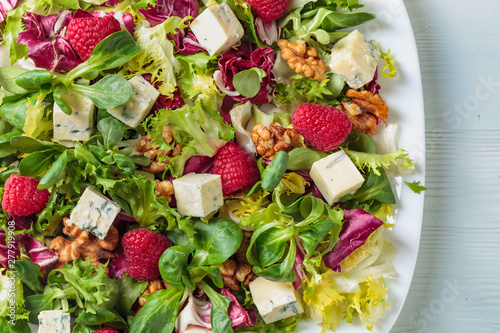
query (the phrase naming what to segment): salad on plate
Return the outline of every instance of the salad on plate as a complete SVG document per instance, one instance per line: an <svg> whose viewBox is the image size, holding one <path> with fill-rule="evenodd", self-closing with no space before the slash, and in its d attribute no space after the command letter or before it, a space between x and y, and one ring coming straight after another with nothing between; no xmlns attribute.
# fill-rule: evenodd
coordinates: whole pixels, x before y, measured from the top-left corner
<svg viewBox="0 0 500 333"><path fill-rule="evenodd" d="M0 332L156 332L294 332L301 321L313 320L320 331L334 330L342 322L361 324L371 331L391 306L387 291L397 274L391 262L396 248L385 239L385 231L393 226L398 201L392 183L395 176L410 172L415 167L407 151L395 146L398 124L388 121L389 111L377 77L394 77L398 72L390 52L356 29L376 16L362 11L359 0L20 0L1 0L0 101ZM418 182L406 183L416 194L426 189Z"/></svg>

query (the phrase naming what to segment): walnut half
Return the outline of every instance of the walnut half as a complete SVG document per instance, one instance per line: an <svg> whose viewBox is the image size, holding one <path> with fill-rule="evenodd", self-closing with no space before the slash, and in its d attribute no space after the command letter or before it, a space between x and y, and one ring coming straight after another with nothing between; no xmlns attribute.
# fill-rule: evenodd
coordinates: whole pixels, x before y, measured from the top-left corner
<svg viewBox="0 0 500 333"><path fill-rule="evenodd" d="M252 131L252 140L256 147L258 153L265 158L273 158L276 153L280 151L285 151L287 152L300 145L300 137L296 130L292 128L285 128L278 124L270 124L268 129L262 124L256 124Z"/></svg>
<svg viewBox="0 0 500 333"><path fill-rule="evenodd" d="M352 99L349 101L344 101L337 107L344 112L352 123L353 129L361 131L369 135L374 135L377 131L377 125L378 119L385 121L388 119L389 111L387 104L382 99L379 94L374 94L369 91L359 91L351 89L347 91L346 96Z"/></svg>
<svg viewBox="0 0 500 333"><path fill-rule="evenodd" d="M141 154L151 159L151 163L148 167L143 167L145 171L156 173L164 172L169 162L164 160L160 162L161 158L166 156L173 157L180 154L182 149L181 145L175 142L172 131L172 127L169 125L164 127L162 131L162 135L166 142L175 149L161 150L159 149L156 144L152 142L152 138L149 134L144 136L140 138L136 145L136 151Z"/></svg>
<svg viewBox="0 0 500 333"><path fill-rule="evenodd" d="M301 41L294 43L288 41L284 39L280 39L278 45L282 51L281 56L288 64L291 69L298 73L302 73L306 76L319 82L323 82L324 78L323 74L327 68L325 62L319 58L317 51L314 47L307 47L305 43Z"/></svg>

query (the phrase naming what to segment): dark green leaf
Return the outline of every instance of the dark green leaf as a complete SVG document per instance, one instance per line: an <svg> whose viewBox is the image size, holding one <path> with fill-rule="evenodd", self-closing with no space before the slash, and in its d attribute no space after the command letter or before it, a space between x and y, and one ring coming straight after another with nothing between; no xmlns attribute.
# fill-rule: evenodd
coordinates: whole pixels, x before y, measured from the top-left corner
<svg viewBox="0 0 500 333"><path fill-rule="evenodd" d="M376 15L369 13L359 12L351 13L335 12L328 14L322 22L321 27L328 32L336 31L337 30L357 26L364 23L372 20L376 18Z"/></svg>
<svg viewBox="0 0 500 333"><path fill-rule="evenodd" d="M420 181L415 181L411 183L405 181L405 184L415 193L419 194L423 191L427 190L426 186L420 185Z"/></svg>
<svg viewBox="0 0 500 333"><path fill-rule="evenodd" d="M3 158L13 154L17 151L16 150L10 143L11 142L6 142L4 143L0 143L0 158Z"/></svg>
<svg viewBox="0 0 500 333"><path fill-rule="evenodd" d="M197 283L201 281L204 277L208 275L212 280L215 286L219 288L223 288L224 284L221 272L219 268L215 266L201 266L195 267L190 269L188 265L190 278L193 283Z"/></svg>
<svg viewBox="0 0 500 333"><path fill-rule="evenodd" d="M183 284L182 278L186 273L186 269L191 251L190 249L184 246L177 245L177 246L168 247L162 255L159 262L159 269L163 279L172 286L182 288L184 287L184 282Z"/></svg>
<svg viewBox="0 0 500 333"><path fill-rule="evenodd" d="M34 263L29 260L16 260L14 265L15 269L14 274L19 277L24 284L34 292L39 293L43 292L44 287L43 286L40 279L40 267L38 264Z"/></svg>
<svg viewBox="0 0 500 333"><path fill-rule="evenodd" d="M28 154L40 151L47 150L51 148L63 149L64 147L61 145L46 141L39 140L25 136L13 136L10 141L13 147L19 151L23 153L28 153Z"/></svg>
<svg viewBox="0 0 500 333"><path fill-rule="evenodd" d="M206 223L199 221L195 223L195 230L197 234L194 240L194 244L196 249L195 258L200 258L199 262L195 262L196 265L216 265L225 262L230 256L234 254L239 247L242 241L242 231L234 221L227 219L215 218Z"/></svg>
<svg viewBox="0 0 500 333"><path fill-rule="evenodd" d="M103 71L119 67L133 58L140 52L141 48L135 41L132 35L125 31L119 31L107 37L96 45L89 59L76 67L67 74L69 82L70 83L76 78L86 74L96 77L99 71Z"/></svg>
<svg viewBox="0 0 500 333"><path fill-rule="evenodd" d="M360 189L354 194L356 199L360 202L365 202L371 200L375 200L382 203L389 204L395 204L396 200L389 180L384 170L380 170L381 175L379 176L376 175L372 169L367 178Z"/></svg>
<svg viewBox="0 0 500 333"><path fill-rule="evenodd" d="M377 153L377 151L375 143L371 137L361 131L356 130L352 130L347 139L346 140L346 144L348 149L360 152L368 153L373 154Z"/></svg>
<svg viewBox="0 0 500 333"><path fill-rule="evenodd" d="M322 158L319 152L308 148L294 148L289 154L289 159L287 169L294 171L299 170L311 170L312 164Z"/></svg>
<svg viewBox="0 0 500 333"><path fill-rule="evenodd" d="M0 86L9 92L15 94L25 94L27 91L18 85L17 85L15 81L17 76L28 71L28 70L21 67L14 66L12 67L0 67Z"/></svg>
<svg viewBox="0 0 500 333"><path fill-rule="evenodd" d="M202 281L198 286L209 298L211 302L211 310L210 314L211 326L214 333L231 333L233 332L231 319L228 314L228 310L230 302L229 298L221 295L213 290L209 285Z"/></svg>
<svg viewBox="0 0 500 333"><path fill-rule="evenodd" d="M55 290L46 294L38 294L29 296L25 298L25 305L26 309L30 311L29 317L29 321L34 324L38 324L38 316L41 311L52 310L53 303L55 299L53 298L57 291Z"/></svg>
<svg viewBox="0 0 500 333"><path fill-rule="evenodd" d="M270 164L266 168L263 174L262 181L262 186L265 190L270 191L274 190L274 189L280 182L284 175L286 171L289 159L288 153L284 151L279 151L274 157Z"/></svg>
<svg viewBox="0 0 500 333"><path fill-rule="evenodd" d="M67 151L64 151L55 161L41 179L38 188L41 189L45 189L49 187L58 179L65 175L64 174L67 162Z"/></svg>
<svg viewBox="0 0 500 333"><path fill-rule="evenodd" d="M105 323L111 321L116 318L116 315L112 312L108 310L102 309L97 309L95 314L94 314L87 312L82 312L76 319L76 323L79 323L85 325L100 325Z"/></svg>
<svg viewBox="0 0 500 333"><path fill-rule="evenodd" d="M238 72L233 78L233 85L236 90L243 96L248 98L252 98L257 95L261 88L261 83L263 78L267 76L266 72L259 68L255 67L250 69Z"/></svg>
<svg viewBox="0 0 500 333"><path fill-rule="evenodd" d="M55 88L54 90L53 97L55 102L64 113L68 115L72 113L72 111L71 107L67 101L63 98L60 96L63 94L67 94L68 92L67 88L63 83L59 83Z"/></svg>
<svg viewBox="0 0 500 333"><path fill-rule="evenodd" d="M98 331L100 328L100 326L89 326L82 324L77 323L74 327L72 331L74 333L92 333Z"/></svg>
<svg viewBox="0 0 500 333"><path fill-rule="evenodd" d="M130 275L125 274L122 280L118 281L120 286L119 288L120 290L116 304L115 308L121 316L126 317L130 314L130 311L133 305L144 291L148 285L148 281L138 281L129 276Z"/></svg>
<svg viewBox="0 0 500 333"><path fill-rule="evenodd" d="M98 108L108 109L123 105L129 101L133 94L133 87L127 80L120 76L116 75L108 75L103 78L93 85L88 86L75 84L71 85L71 89L82 93L92 100Z"/></svg>
<svg viewBox="0 0 500 333"><path fill-rule="evenodd" d="M27 95L11 102L7 102L4 98L3 104L0 108L0 117L16 128L21 129L23 128L26 121L26 114L28 102L28 98L33 96L31 95Z"/></svg>
<svg viewBox="0 0 500 333"><path fill-rule="evenodd" d="M32 333L32 331L26 320L19 320L19 319L15 321L15 325L10 325L7 319L9 317L0 317L0 333Z"/></svg>
<svg viewBox="0 0 500 333"><path fill-rule="evenodd" d="M75 156L76 158L79 162L84 164L89 163L95 166L96 166L100 165L100 161L87 149L87 147L81 144L77 144L75 147L75 152L74 150Z"/></svg>
<svg viewBox="0 0 500 333"><path fill-rule="evenodd" d="M272 265L266 268L262 268L257 266L253 268L253 272L269 280L279 282L292 282L296 280L296 275L293 270L296 254L296 247L295 240L292 238L290 242L289 249L284 261L281 263Z"/></svg>
<svg viewBox="0 0 500 333"><path fill-rule="evenodd" d="M54 155L58 153L58 149L48 149L50 150L41 151L32 153L21 160L19 167L20 174L26 176L35 176L40 174L48 168L50 164L54 162Z"/></svg>
<svg viewBox="0 0 500 333"><path fill-rule="evenodd" d="M52 82L52 76L50 72L46 70L30 70L32 71L27 71L18 75L16 79L15 78L15 83L19 86L29 91L38 91L41 85Z"/></svg>
<svg viewBox="0 0 500 333"><path fill-rule="evenodd" d="M184 293L185 290L173 287L166 290L160 290L154 293L148 300L145 305L134 319L130 328L130 331L136 333L148 333L152 332L159 333L171 333L174 329L176 319L179 308L179 302Z"/></svg>
<svg viewBox="0 0 500 333"><path fill-rule="evenodd" d="M134 175L135 170L135 166L131 159L128 157L124 155L120 154L113 154L113 159L116 163L118 168L122 174L128 177L130 177Z"/></svg>
<svg viewBox="0 0 500 333"><path fill-rule="evenodd" d="M114 118L104 118L97 124L97 128L101 134L103 138L103 143L106 149L112 149L120 143L123 138L124 132L123 126L120 121Z"/></svg>

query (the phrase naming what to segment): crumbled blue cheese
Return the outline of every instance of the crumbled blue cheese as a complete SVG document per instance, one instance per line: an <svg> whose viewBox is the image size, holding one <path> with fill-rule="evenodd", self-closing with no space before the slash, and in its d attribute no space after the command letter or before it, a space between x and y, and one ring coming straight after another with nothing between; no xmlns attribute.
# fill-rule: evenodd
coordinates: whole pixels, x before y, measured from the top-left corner
<svg viewBox="0 0 500 333"><path fill-rule="evenodd" d="M243 27L230 7L225 3L219 5L215 5L207 8L191 23L190 27L200 43L208 52L211 56L222 53L228 50L233 46L240 41L244 34L244 30Z"/></svg>
<svg viewBox="0 0 500 333"><path fill-rule="evenodd" d="M76 91L69 90L67 94L61 95L61 98L68 102L72 110L70 115L64 113L57 104L54 104L53 114L54 140L58 142L66 142L85 141L90 139L92 130L94 125L95 107L94 103L86 96Z"/></svg>
<svg viewBox="0 0 500 333"><path fill-rule="evenodd" d="M38 333L70 333L71 331L70 314L65 313L61 310L51 310L47 311L41 311L38 317L39 323Z"/></svg>
<svg viewBox="0 0 500 333"><path fill-rule="evenodd" d="M300 297L291 283L279 282L270 281L262 277L259 277L250 283L249 287L254 302L260 314L266 323L270 323L303 313L304 310L300 300Z"/></svg>
<svg viewBox="0 0 500 333"><path fill-rule="evenodd" d="M92 188L88 186L79 200L76 206L71 213L70 218L67 222L69 225L76 224L81 229L91 233L102 240L106 237L108 231L121 208L103 195Z"/></svg>
<svg viewBox="0 0 500 333"><path fill-rule="evenodd" d="M178 212L183 215L189 215L197 217L204 217L217 210L223 205L223 197L221 179L220 175L190 173L172 181L174 188L174 194L176 199Z"/></svg>
<svg viewBox="0 0 500 333"><path fill-rule="evenodd" d="M364 178L354 164L343 150L342 150L319 160L313 164L310 173L312 179L327 202L331 204L337 201L343 196L347 194L351 194L361 187L364 182Z"/></svg>
<svg viewBox="0 0 500 333"><path fill-rule="evenodd" d="M133 94L129 101L123 105L112 108L107 110L110 114L128 126L134 128L140 124L148 114L159 96L159 92L147 81L140 75L138 75L129 80L129 81L133 88Z"/></svg>
<svg viewBox="0 0 500 333"><path fill-rule="evenodd" d="M357 29L336 43L332 50L331 57L331 61L329 65L333 72L340 76L352 89L357 89L373 80L374 75L377 68L380 57L380 51L371 44L367 42L362 34Z"/></svg>

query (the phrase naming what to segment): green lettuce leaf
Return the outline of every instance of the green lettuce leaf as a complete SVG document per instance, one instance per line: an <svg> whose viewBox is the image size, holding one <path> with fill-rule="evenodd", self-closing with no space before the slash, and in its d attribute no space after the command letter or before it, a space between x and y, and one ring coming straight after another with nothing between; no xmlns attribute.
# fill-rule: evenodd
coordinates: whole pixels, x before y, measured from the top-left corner
<svg viewBox="0 0 500 333"><path fill-rule="evenodd" d="M137 42L141 47L140 53L124 65L122 72L125 76L131 73L145 74L148 73L152 74L151 83L160 82L161 84L158 89L162 95L170 95L175 91L177 84L175 74L180 71L180 64L174 56L174 47L171 41L167 40L167 34L175 33L177 29L184 29L187 25L184 23L185 19L173 16L164 22L154 27L149 27L148 21L144 21L137 26L135 30L135 37Z"/></svg>
<svg viewBox="0 0 500 333"><path fill-rule="evenodd" d="M116 203L122 207L129 215L133 216L142 227L147 228L154 229L166 223L166 230L172 230L176 225L176 219L181 217L174 208L170 208L165 198L157 198L155 194L156 185L153 181L141 178L134 177L130 179L125 179L117 182L109 192Z"/></svg>
<svg viewBox="0 0 500 333"><path fill-rule="evenodd" d="M210 56L204 52L200 52L189 56L178 56L177 58L182 66L182 70L179 76L180 86L181 91L189 97L189 99L195 99L198 95L198 98L206 98L218 92L213 75L214 70L218 69L217 62L217 56Z"/></svg>
<svg viewBox="0 0 500 333"><path fill-rule="evenodd" d="M420 184L420 181L408 182L405 181L405 183L414 193L419 194L423 191L427 190L428 189L424 186Z"/></svg>
<svg viewBox="0 0 500 333"><path fill-rule="evenodd" d="M404 169L414 169L415 167L412 160L409 156L407 152L402 148L397 151L388 154L382 155L359 152L354 151L346 149L346 153L350 158L356 165L357 167L361 169L366 167L368 170L372 170L377 176L381 175L379 168L388 169L392 165L400 167Z"/></svg>
<svg viewBox="0 0 500 333"><path fill-rule="evenodd" d="M5 27L3 30L3 39L2 43L6 46L9 52L9 57L12 66L17 60L28 56L28 48L26 45L17 43L17 38L18 34L24 31L24 26L22 20L24 17L28 6L22 6L10 11L6 15L6 22Z"/></svg>
<svg viewBox="0 0 500 333"><path fill-rule="evenodd" d="M209 156L213 156L221 146L234 138L234 130L231 126L226 124L219 113L215 96L212 96L209 100L196 101L193 107L186 105L181 108L174 110L161 110L154 116L149 119L149 127L148 132L161 150L173 149L166 141L163 136L163 128L168 125L172 125L172 130L175 141L184 146L181 154L174 157L165 157L169 162L169 168L174 177L180 177L183 172L185 162L192 156L196 155Z"/></svg>
<svg viewBox="0 0 500 333"><path fill-rule="evenodd" d="M18 320L29 319L29 312L25 308L25 303L23 295L23 285L20 279L10 271L0 268L0 317L4 317L9 322L14 322ZM12 313L10 307L13 302L14 306L14 313Z"/></svg>
<svg viewBox="0 0 500 333"><path fill-rule="evenodd" d="M379 74L383 76L383 77L392 78L396 77L398 68L395 65L395 59L392 57L390 48L387 52L383 52L383 51L380 46L376 41L373 40L369 42L376 47L381 53L381 58L384 62L384 65L382 69L379 69Z"/></svg>
<svg viewBox="0 0 500 333"><path fill-rule="evenodd" d="M45 97L44 93L40 93L35 100L35 98L28 98L26 113L26 121L23 128L24 133L28 136L33 138L46 139L50 139L49 133L53 128L53 123L50 117L51 110L46 108L47 107L42 104Z"/></svg>

